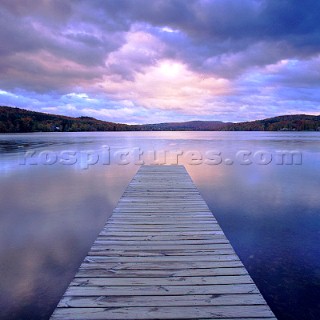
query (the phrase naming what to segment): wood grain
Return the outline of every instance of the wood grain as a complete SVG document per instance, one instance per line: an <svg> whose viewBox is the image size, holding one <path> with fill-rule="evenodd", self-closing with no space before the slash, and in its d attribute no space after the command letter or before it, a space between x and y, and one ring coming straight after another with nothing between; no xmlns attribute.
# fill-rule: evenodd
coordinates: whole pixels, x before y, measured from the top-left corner
<svg viewBox="0 0 320 320"><path fill-rule="evenodd" d="M183 166L142 166L126 189L112 215L97 238L51 317L52 320L69 319L196 319L235 319L239 320L250 319L276 319L272 312L226 237Z"/></svg>

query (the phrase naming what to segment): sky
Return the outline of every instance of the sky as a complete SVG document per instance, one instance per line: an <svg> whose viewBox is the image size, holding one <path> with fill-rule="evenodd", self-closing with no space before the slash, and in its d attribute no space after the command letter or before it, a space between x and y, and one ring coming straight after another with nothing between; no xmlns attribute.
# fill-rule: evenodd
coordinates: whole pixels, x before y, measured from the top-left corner
<svg viewBox="0 0 320 320"><path fill-rule="evenodd" d="M131 124L199 120L231 121L235 122L260 119L287 114L320 114L320 0L91 0L23 0L0 0L0 105L15 106L36 111L73 116L89 116L104 120Z"/></svg>

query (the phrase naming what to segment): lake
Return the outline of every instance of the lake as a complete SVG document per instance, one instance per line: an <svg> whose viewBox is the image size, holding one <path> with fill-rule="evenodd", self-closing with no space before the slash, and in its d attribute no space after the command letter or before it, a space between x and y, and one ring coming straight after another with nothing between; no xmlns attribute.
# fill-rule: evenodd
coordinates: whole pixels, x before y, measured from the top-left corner
<svg viewBox="0 0 320 320"><path fill-rule="evenodd" d="M123 192L142 162L149 164L184 164L225 233L278 319L320 319L320 133L319 132L104 132L100 133L44 133L0 135L0 195L1 203L0 226L0 319L48 319L98 234L101 230Z"/></svg>

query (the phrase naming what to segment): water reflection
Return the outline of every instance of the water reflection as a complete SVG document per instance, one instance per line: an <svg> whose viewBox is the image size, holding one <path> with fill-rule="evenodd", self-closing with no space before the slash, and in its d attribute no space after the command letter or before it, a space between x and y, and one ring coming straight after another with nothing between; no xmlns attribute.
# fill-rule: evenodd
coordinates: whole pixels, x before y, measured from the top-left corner
<svg viewBox="0 0 320 320"><path fill-rule="evenodd" d="M0 135L0 198L1 204L0 227L0 285L1 299L0 303L1 319L48 319L52 311L125 188L139 167L132 162L128 165L118 166L116 157L111 159L111 165L94 164L84 171L80 163L68 166L57 163L53 165L18 165L27 150L60 152L64 150L79 152L86 150L101 150L102 146L108 145L112 152L125 149L141 148L145 158L149 151L197 151L204 155L207 150L219 150L224 161L219 165L188 165L190 158L180 157L180 162L184 164L230 240L279 319L317 319L320 312L319 302L320 260L319 246L320 234L320 199L319 195L320 167L320 133L246 133L216 132L137 132L133 133L88 133ZM273 162L268 165L242 165L236 162L232 165L225 163L226 158L234 159L236 152L243 149L253 151L264 150L272 154L279 149L300 150L303 155L303 165L278 165ZM168 163L173 163L177 156L171 154L167 159Z"/></svg>
<svg viewBox="0 0 320 320"><path fill-rule="evenodd" d="M124 168L118 173L113 170L102 172L93 168L91 171L77 171L62 167L51 166L46 168L32 167L1 178L0 195L1 206L0 243L1 277L0 285L1 299L1 319L47 319L62 293L71 279L88 250L107 219L129 180L137 168Z"/></svg>

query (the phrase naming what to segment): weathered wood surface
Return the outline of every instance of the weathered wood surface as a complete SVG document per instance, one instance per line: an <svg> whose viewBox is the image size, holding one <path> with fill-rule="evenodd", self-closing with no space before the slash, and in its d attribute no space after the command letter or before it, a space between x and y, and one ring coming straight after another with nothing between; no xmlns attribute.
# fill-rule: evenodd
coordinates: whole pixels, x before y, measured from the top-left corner
<svg viewBox="0 0 320 320"><path fill-rule="evenodd" d="M183 166L142 166L127 188L107 224L96 240L52 316L51 320L64 319L205 319L276 319L235 252Z"/></svg>

